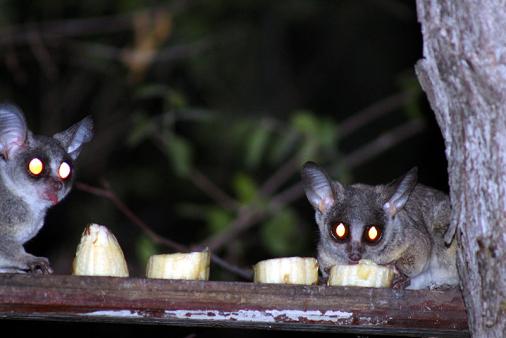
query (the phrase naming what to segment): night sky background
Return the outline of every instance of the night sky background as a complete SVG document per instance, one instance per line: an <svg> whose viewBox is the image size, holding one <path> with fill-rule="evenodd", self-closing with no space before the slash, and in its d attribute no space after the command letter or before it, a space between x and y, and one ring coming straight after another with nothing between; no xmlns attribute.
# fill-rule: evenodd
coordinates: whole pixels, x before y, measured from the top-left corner
<svg viewBox="0 0 506 338"><path fill-rule="evenodd" d="M300 166L309 159L322 164L333 178L346 182L386 183L418 165L420 182L447 192L447 173L443 138L414 73L414 65L422 56L422 42L414 1L389 0L361 1L130 1L21 1L0 1L0 99L15 103L24 111L31 131L51 136L90 114L95 122L95 137L82 153L77 163L76 181L85 187L108 188L157 234L192 248L199 248L226 232L244 209L261 212L261 217L212 251L235 265L247 268L259 260L290 255L314 256L318 235L310 205L297 188ZM67 198L49 212L43 230L25 246L28 252L49 258L56 274L69 274L74 253L84 226L91 222L107 225L120 241L133 277L143 277L147 257L155 253L174 252L171 248L156 243L107 199L75 186ZM119 333L123 336L226 337L276 336L307 337L308 333L293 333L115 325L4 321L7 328L62 334L86 332L97 338ZM212 280L242 280L238 276L212 265ZM285 196L281 207L275 207L278 195Z"/></svg>

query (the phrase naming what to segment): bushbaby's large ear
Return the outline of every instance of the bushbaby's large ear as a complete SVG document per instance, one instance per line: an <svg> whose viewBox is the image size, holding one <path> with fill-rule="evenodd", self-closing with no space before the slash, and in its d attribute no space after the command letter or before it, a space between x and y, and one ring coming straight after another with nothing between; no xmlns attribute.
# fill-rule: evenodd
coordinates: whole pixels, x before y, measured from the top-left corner
<svg viewBox="0 0 506 338"><path fill-rule="evenodd" d="M405 175L400 178L393 183L394 187L394 191L392 195L389 199L383 206L384 211L390 216L393 217L398 211L402 209L408 200L411 193L415 187L417 183L417 166L408 171Z"/></svg>
<svg viewBox="0 0 506 338"><path fill-rule="evenodd" d="M27 137L27 128L24 116L20 109L14 105L6 103L0 104L0 152L4 159L8 159L13 154L22 146L24 145Z"/></svg>
<svg viewBox="0 0 506 338"><path fill-rule="evenodd" d="M74 161L78 156L84 143L89 142L93 135L93 122L91 117L87 116L82 120L64 131L53 135L53 137L60 142L60 143L71 157Z"/></svg>
<svg viewBox="0 0 506 338"><path fill-rule="evenodd" d="M302 180L307 198L313 207L323 213L327 212L334 203L335 203L338 193L342 193L342 186L337 182L333 183L325 171L314 162L306 162L301 171Z"/></svg>

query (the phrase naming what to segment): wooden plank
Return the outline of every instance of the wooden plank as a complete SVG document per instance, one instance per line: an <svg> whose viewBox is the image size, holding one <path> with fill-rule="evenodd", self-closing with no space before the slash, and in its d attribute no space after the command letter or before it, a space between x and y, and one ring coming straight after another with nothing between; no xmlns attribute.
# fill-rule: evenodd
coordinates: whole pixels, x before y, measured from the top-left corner
<svg viewBox="0 0 506 338"><path fill-rule="evenodd" d="M468 335L467 320L460 291L399 290L343 287L276 285L232 282L192 281L176 281L134 278L88 277L53 275L43 276L4 274L0 276L0 318L89 321L160 324L186 326L197 326L343 332L342 333L464 337Z"/></svg>

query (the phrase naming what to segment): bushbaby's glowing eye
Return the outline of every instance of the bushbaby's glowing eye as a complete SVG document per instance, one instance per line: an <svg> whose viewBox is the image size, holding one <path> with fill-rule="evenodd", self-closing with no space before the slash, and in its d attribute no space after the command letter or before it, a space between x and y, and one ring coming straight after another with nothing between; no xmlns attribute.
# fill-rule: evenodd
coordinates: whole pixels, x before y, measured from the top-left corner
<svg viewBox="0 0 506 338"><path fill-rule="evenodd" d="M61 179L65 179L69 177L71 173L71 168L69 164L65 162L62 162L59 167L58 171L58 175Z"/></svg>
<svg viewBox="0 0 506 338"><path fill-rule="evenodd" d="M28 169L29 173L35 176L37 176L41 174L43 172L44 168L44 163L38 158L34 158L30 160L28 164Z"/></svg>
<svg viewBox="0 0 506 338"><path fill-rule="evenodd" d="M375 225L371 225L373 226L369 226L366 230L365 237L366 241L372 244L376 243L381 239L382 233L381 228Z"/></svg>
<svg viewBox="0 0 506 338"><path fill-rule="evenodd" d="M334 224L331 228L331 234L334 239L339 241L343 241L347 239L348 237L349 231L348 226L341 222Z"/></svg>

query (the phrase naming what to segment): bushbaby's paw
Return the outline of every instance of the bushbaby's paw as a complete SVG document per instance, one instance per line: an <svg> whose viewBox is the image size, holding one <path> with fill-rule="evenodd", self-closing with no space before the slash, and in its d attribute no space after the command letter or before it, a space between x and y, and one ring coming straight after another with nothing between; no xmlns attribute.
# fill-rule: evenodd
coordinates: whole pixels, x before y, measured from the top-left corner
<svg viewBox="0 0 506 338"><path fill-rule="evenodd" d="M460 287L458 285L444 284L431 284L429 287L430 290L444 291L447 290Z"/></svg>
<svg viewBox="0 0 506 338"><path fill-rule="evenodd" d="M392 284L392 288L397 289L404 289L410 285L411 281L411 279L407 276L404 274L400 273L396 273L393 280Z"/></svg>
<svg viewBox="0 0 506 338"><path fill-rule="evenodd" d="M53 273L53 269L50 266L48 259L44 257L38 257L32 256L26 263L28 268L28 272L30 273L39 274L49 274Z"/></svg>

